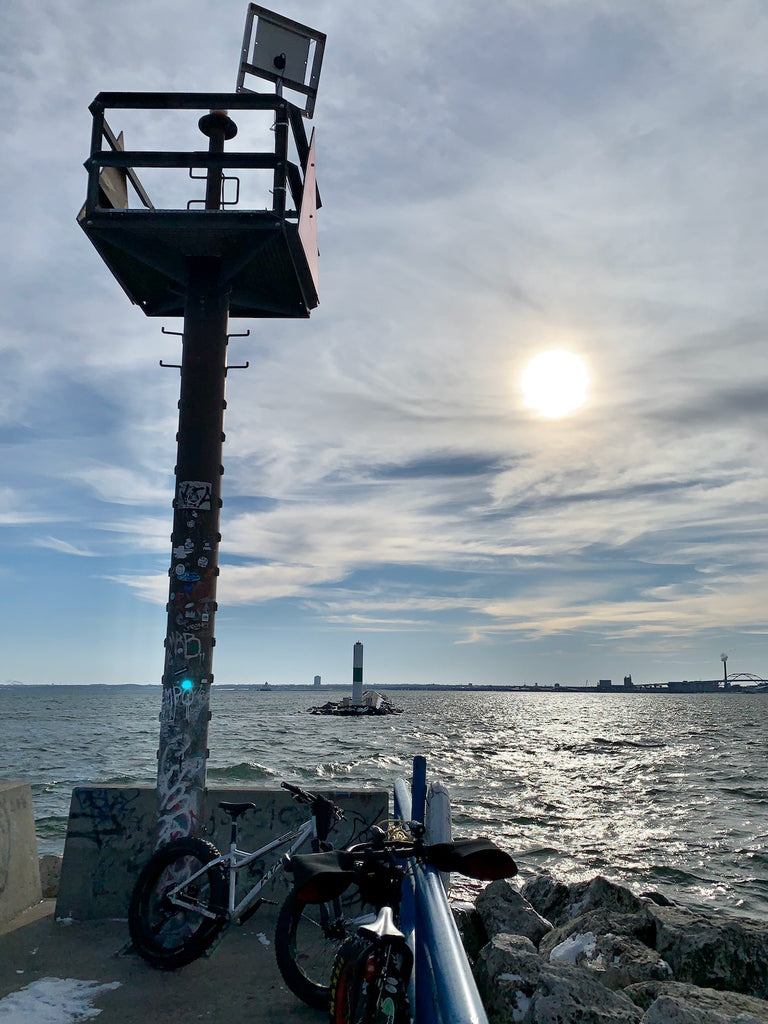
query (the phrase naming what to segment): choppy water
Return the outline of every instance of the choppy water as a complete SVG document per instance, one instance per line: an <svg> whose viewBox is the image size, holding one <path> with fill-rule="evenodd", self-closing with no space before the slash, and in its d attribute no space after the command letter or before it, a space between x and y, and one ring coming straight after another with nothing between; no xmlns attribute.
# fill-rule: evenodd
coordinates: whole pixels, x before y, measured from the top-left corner
<svg viewBox="0 0 768 1024"><path fill-rule="evenodd" d="M451 792L455 835L486 834L496 838L515 855L523 873L545 866L571 881L601 873L638 891L654 888L681 902L768 919L768 722L768 695L734 694L675 695L394 692L389 696L405 713L387 718L347 719L303 714L318 698L311 692L213 690L208 775L210 785L274 785L284 779L305 784L391 787L397 777L408 777L413 755L426 755L429 777L441 779ZM160 687L0 687L0 778L24 778L32 784L40 852L62 852L72 787L92 783L155 783ZM323 687L322 700L341 695Z"/></svg>

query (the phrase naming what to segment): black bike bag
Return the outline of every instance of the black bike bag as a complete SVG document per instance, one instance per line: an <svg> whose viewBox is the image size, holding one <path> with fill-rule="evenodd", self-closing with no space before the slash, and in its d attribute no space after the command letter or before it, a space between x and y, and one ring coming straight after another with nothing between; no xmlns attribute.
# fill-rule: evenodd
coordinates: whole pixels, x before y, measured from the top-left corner
<svg viewBox="0 0 768 1024"><path fill-rule="evenodd" d="M330 851L325 853L309 854L298 854L286 859L286 870L292 871L294 878L294 890L300 899L307 903L321 903L339 896L357 877L356 872L348 867L350 863L349 855L342 851Z"/></svg>
<svg viewBox="0 0 768 1024"><path fill-rule="evenodd" d="M492 840L483 838L457 840L426 846L424 859L438 870L445 872L455 871L476 879L486 881L511 877L517 874L517 867L511 856L497 846Z"/></svg>

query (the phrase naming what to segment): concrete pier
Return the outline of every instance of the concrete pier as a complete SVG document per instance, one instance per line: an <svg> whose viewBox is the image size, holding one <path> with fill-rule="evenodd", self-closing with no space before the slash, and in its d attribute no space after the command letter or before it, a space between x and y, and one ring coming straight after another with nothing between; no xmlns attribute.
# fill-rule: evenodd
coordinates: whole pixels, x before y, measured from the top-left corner
<svg viewBox="0 0 768 1024"><path fill-rule="evenodd" d="M19 780L0 781L0 924L8 921L24 910L40 901L42 897L38 860L33 805L30 784Z"/></svg>

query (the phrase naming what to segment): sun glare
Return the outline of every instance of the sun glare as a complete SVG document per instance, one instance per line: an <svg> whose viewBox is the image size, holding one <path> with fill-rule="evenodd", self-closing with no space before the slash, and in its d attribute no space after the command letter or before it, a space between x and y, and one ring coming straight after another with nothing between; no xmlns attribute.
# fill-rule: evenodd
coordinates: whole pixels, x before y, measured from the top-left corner
<svg viewBox="0 0 768 1024"><path fill-rule="evenodd" d="M584 362L580 357L566 350L557 349L540 353L531 359L522 376L522 387L525 397L525 404L546 418L558 418L566 416L581 406L585 401L589 379Z"/></svg>

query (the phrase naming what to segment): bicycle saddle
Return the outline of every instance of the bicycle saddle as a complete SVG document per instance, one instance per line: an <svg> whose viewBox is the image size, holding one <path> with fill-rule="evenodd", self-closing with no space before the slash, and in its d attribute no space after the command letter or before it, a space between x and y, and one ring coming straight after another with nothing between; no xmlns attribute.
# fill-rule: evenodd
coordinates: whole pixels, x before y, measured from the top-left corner
<svg viewBox="0 0 768 1024"><path fill-rule="evenodd" d="M244 802L240 803L236 802L220 802L218 806L234 820L242 813L247 810L256 808L256 804L252 802Z"/></svg>
<svg viewBox="0 0 768 1024"><path fill-rule="evenodd" d="M399 938L404 940L405 937L396 925L394 921L392 908L384 905L378 913L377 917L372 923L359 926L359 932L375 940L381 941L389 939Z"/></svg>

